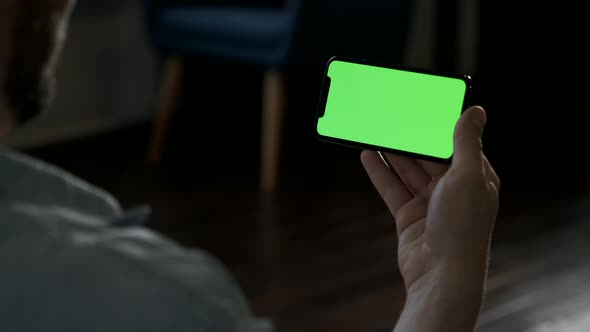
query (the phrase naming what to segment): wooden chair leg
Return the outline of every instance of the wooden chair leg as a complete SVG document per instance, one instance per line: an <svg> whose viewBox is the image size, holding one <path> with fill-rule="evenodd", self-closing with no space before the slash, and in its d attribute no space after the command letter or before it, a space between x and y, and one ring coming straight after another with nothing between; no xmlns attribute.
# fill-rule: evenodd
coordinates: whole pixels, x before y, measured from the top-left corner
<svg viewBox="0 0 590 332"><path fill-rule="evenodd" d="M434 69L435 65L435 48L436 44L437 6L440 1L436 0L415 0L413 3L413 14L410 21L410 26L408 34L403 62L406 66L428 69Z"/></svg>
<svg viewBox="0 0 590 332"><path fill-rule="evenodd" d="M273 193L277 191L278 187L281 146L283 125L286 102L286 86L284 74L275 70L270 70L265 73L263 81L263 101L261 155L260 188L263 193Z"/></svg>
<svg viewBox="0 0 590 332"><path fill-rule="evenodd" d="M147 156L147 163L149 167L157 167L160 163L162 157L164 145L169 125L170 120L175 112L177 107L177 99L181 89L183 72L183 58L180 56L174 56L167 58L164 65L163 78L161 83L158 108L153 123L151 140L148 147Z"/></svg>
<svg viewBox="0 0 590 332"><path fill-rule="evenodd" d="M473 75L478 71L478 57L480 24L480 12L481 0L459 0L457 8L458 12L457 32L457 43L458 47L456 61L456 71Z"/></svg>

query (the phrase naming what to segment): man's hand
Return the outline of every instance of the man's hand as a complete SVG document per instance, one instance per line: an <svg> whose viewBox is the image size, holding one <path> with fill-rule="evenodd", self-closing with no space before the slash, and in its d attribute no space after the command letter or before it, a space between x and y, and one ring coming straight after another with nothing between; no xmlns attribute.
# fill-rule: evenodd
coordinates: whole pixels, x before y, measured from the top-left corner
<svg viewBox="0 0 590 332"><path fill-rule="evenodd" d="M361 160L372 182L395 218L398 236L398 261L408 294L407 302L397 327L401 330L409 329L417 331L467 331L473 329L481 305L486 274L490 239L498 208L499 179L481 150L481 136L486 120L485 111L480 107L471 107L462 115L455 128L453 160L451 166L407 158L387 153L381 154L370 151L362 151ZM385 163L385 157L394 170Z"/></svg>

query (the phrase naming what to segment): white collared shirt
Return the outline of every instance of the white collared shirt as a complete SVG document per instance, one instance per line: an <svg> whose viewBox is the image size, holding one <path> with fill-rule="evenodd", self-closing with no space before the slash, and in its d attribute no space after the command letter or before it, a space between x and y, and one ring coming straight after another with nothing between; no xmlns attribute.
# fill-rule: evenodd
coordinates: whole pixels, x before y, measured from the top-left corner
<svg viewBox="0 0 590 332"><path fill-rule="evenodd" d="M149 209L143 208L125 213L111 195L51 165L17 153L4 150L0 152L0 328L4 331L101 331L117 332L182 331L264 332L272 330L270 322L253 316L237 283L218 260L204 252L185 248L164 237L139 225L147 216Z"/></svg>

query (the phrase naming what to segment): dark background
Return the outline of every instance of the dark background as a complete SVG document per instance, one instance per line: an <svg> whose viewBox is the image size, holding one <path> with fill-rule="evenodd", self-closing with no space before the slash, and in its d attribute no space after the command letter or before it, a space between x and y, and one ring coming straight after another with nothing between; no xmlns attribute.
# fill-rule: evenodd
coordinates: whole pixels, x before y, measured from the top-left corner
<svg viewBox="0 0 590 332"><path fill-rule="evenodd" d="M559 4L541 2L510 4L488 1L481 1L481 25L479 58L477 71L471 74L475 82L473 103L483 105L488 113L489 121L484 137L485 150L503 180L506 192L526 192L532 195L565 195L585 189L588 178L586 157L588 108L586 102L587 52L584 46L583 11L574 1L566 1ZM259 108L259 84L262 72L245 66L221 64L216 67L201 63L199 59L194 58L186 89L193 91L207 89L209 95L186 101L180 115L184 120L175 121L180 130L174 131L180 141L189 142L200 149L231 149L233 154L243 150L253 155L258 145L257 136L247 134L259 132L259 119L244 109L250 104L255 111ZM338 150L342 158L355 161L357 152L319 144L314 140L312 128L323 69L323 65L298 65L289 71L291 99L289 106L286 132L287 148L285 167L303 162L309 153L329 153ZM454 71L451 33L455 27L448 9L442 8L440 13L438 54L435 69ZM231 127L222 130L214 124L223 123ZM236 143L249 144L242 149L236 149ZM201 106L190 106L191 101Z"/></svg>
<svg viewBox="0 0 590 332"><path fill-rule="evenodd" d="M504 174L506 186L524 189L531 185L534 191L545 192L549 195L585 188L587 182L586 159L588 107L586 103L587 76L588 70L584 63L589 53L583 45L585 26L581 6L572 1L565 1L558 4L545 1L504 4L500 2L482 1L481 61L477 79L479 83L479 100L488 109L491 121L486 134L486 148L499 171Z"/></svg>
<svg viewBox="0 0 590 332"><path fill-rule="evenodd" d="M587 109L586 104L587 51L584 46L584 10L573 1L563 1L558 4L546 2L522 2L511 4L481 0L481 21L477 70L471 74L474 80L473 103L485 106L489 119L484 138L485 151L504 180L504 188L516 191L545 192L548 186L558 187L561 194L583 189L587 180L585 159ZM240 167L251 168L251 183L255 184L259 143L262 68L217 59L188 57L186 72L178 111L172 123L163 163L172 167L205 167L212 164L202 159L210 152L223 150L230 159L234 156L251 160ZM286 143L284 168L293 168L311 158L308 154L334 153L347 160L356 159L357 152L335 146L320 144L313 138L313 124L324 66L320 63L293 65L287 69L290 97L285 132ZM439 39L435 69L454 71L453 33L456 16L451 9L458 3L451 1L439 6L437 32ZM123 140L140 140L149 134L150 119L129 127L130 134ZM88 15L108 10L110 6L89 1L79 3L78 10ZM378 0L362 4L364 19L371 20L369 13L380 11ZM372 40L370 58L379 58L378 51L386 41ZM339 10L354 6L347 2L340 9L338 3L329 1ZM363 54L364 45L352 49L354 53ZM141 146L132 150L141 155ZM139 129L146 135L134 134ZM156 59L161 59L154 49ZM264 6L274 5L265 1Z"/></svg>

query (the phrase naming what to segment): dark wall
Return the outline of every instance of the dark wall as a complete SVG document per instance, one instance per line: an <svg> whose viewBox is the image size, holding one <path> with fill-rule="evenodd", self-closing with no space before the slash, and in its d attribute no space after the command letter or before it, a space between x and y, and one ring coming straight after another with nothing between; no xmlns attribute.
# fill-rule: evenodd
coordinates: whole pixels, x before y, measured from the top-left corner
<svg viewBox="0 0 590 332"><path fill-rule="evenodd" d="M486 150L509 186L521 190L537 189L543 191L553 187L559 192L584 189L588 182L586 173L590 164L586 156L590 140L588 122L587 64L587 19L582 4L570 0L555 2L514 2L482 0L482 18L480 68L476 77L479 102L488 108L490 122L485 137Z"/></svg>
<svg viewBox="0 0 590 332"><path fill-rule="evenodd" d="M584 190L587 184L590 164L586 157L587 146L590 142L588 123L587 88L586 21L582 5L570 0L553 3L513 3L483 0L481 12L480 66L474 75L475 91L473 102L485 106L489 117L489 123L484 136L484 149L501 176L505 190L550 195ZM221 65L212 67L208 62L196 59L188 77L187 91L201 91L201 99L191 101L196 105L187 105L178 125L187 124L188 141L198 150L232 146L237 142L246 145L239 151L252 150L243 154L255 156L258 147L260 92L262 70ZM297 161L307 158L308 148L315 148L321 154L338 148L318 145L313 136L313 123L324 66L316 64L299 64L288 68L290 93L286 133L289 154L285 158ZM389 39L372 40L368 38L372 54L378 54L379 43L394 43ZM363 49L363 44L354 42L363 35L357 32L351 43L356 51ZM345 3L332 16L343 15L349 10ZM356 161L357 151L342 152ZM232 81L216 80L220 73ZM224 129L210 124L224 122ZM363 19L372 16L361 12ZM390 49L386 44L382 50Z"/></svg>

